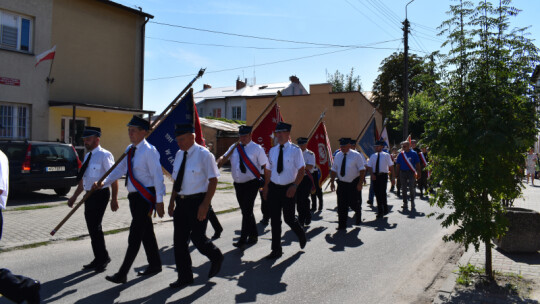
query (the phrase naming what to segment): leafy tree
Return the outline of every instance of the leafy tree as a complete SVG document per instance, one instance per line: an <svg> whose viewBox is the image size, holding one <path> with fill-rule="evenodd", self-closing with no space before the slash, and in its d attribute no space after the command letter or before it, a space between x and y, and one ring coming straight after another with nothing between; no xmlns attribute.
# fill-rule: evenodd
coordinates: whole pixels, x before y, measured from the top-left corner
<svg viewBox="0 0 540 304"><path fill-rule="evenodd" d="M327 82L332 84L332 92L346 92L361 91L361 85L360 76L354 76L354 68L351 68L350 74L345 75L338 71L331 75L327 75Z"/></svg>
<svg viewBox="0 0 540 304"><path fill-rule="evenodd" d="M403 103L403 85L404 63L404 54L396 52L383 60L379 69L380 73L373 84L373 100L376 105L380 105L379 109L381 110L384 117L389 117L391 112L396 110L398 106ZM428 90L433 94L438 94L439 89L436 82L439 77L434 64L433 60L428 60L415 54L409 54L409 94L412 95ZM394 124L389 124L395 131L395 121ZM429 59L433 59L434 54Z"/></svg>
<svg viewBox="0 0 540 304"><path fill-rule="evenodd" d="M445 241L462 242L466 248L472 244L478 251L480 243L485 243L486 275L493 279L491 248L491 240L503 235L507 225L502 201L516 199L521 193L520 169L523 165L523 153L534 143L536 115L535 105L528 89L529 76L538 60L538 50L526 36L525 29L510 29L509 18L517 15L520 11L511 6L511 0L501 0L495 5L484 0L475 7L471 1L457 0L457 5L450 5L450 19L442 23L442 34L447 34L447 40L442 46L449 45L450 50L444 61L445 67L452 68L444 77L444 95L437 106L435 118L428 123L426 134L431 150L432 175L433 183L440 183L440 187L429 203L441 207L450 206L451 213L439 215L445 228L453 224L458 228L451 234L444 237Z"/></svg>
<svg viewBox="0 0 540 304"><path fill-rule="evenodd" d="M424 91L413 95L409 99L409 131L413 139L420 138L424 133L426 123L431 120L436 112L436 101L428 91ZM402 134L401 130L403 129L403 105L398 103L396 110L391 112L389 123L389 134L390 138L401 138Z"/></svg>

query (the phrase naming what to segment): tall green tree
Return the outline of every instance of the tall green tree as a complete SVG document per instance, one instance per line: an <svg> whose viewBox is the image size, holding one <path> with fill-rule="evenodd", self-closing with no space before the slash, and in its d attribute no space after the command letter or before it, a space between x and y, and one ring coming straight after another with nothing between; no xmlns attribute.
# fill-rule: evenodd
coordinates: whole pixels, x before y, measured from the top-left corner
<svg viewBox="0 0 540 304"><path fill-rule="evenodd" d="M426 124L433 118L436 111L437 103L432 94L428 91L424 91L413 95L409 99L409 106L408 110L409 116L409 124L408 129L414 140L422 137L424 133ZM389 137L395 142L399 143L402 135L403 123L403 105L398 103L396 110L392 111L390 115L389 125L392 126L388 129L393 133L389 133Z"/></svg>
<svg viewBox="0 0 540 304"><path fill-rule="evenodd" d="M346 92L361 91L362 87L361 88L361 83L360 76L354 74L354 68L351 68L350 73L346 75L342 74L338 69L334 74L327 75L327 82L332 84L332 92Z"/></svg>
<svg viewBox="0 0 540 304"><path fill-rule="evenodd" d="M383 60L379 69L380 74L378 75L373 84L373 100L375 104L380 106L379 109L381 110L384 117L389 117L391 112L396 110L398 106L403 103L404 52L396 52ZM409 94L412 95L428 90L432 91L433 95L437 93L438 89L437 81L439 77L431 56L429 57L421 57L415 54L409 54L408 63L409 61Z"/></svg>
<svg viewBox="0 0 540 304"><path fill-rule="evenodd" d="M451 18L441 24L442 34L447 35L447 40L443 46L450 46L450 50L443 63L449 70L444 79L444 94L436 108L435 118L428 123L426 134L431 150L432 175L433 183L440 183L440 187L429 203L441 207L450 206L451 214L440 214L444 228L454 224L458 229L443 239L463 243L466 247L473 245L477 251L481 243L485 243L486 275L493 279L491 248L491 240L503 235L507 225L502 201L516 199L521 193L520 169L523 165L523 154L534 142L537 117L534 103L528 89L528 81L533 68L538 62L538 50L526 36L525 29L510 29L510 17L518 16L519 10L511 6L511 0L501 0L493 4L485 0L481 1L475 6L471 1L457 0L457 4L449 6Z"/></svg>

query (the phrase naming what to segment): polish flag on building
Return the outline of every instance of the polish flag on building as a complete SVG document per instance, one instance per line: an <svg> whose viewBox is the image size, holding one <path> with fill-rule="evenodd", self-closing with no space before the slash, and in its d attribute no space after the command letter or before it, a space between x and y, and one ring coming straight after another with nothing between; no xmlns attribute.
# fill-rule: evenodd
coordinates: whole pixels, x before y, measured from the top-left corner
<svg viewBox="0 0 540 304"><path fill-rule="evenodd" d="M268 154L273 145L274 133L276 126L278 122L283 121L282 117L280 113L279 107L276 103L270 111L266 115L256 128L252 132L252 140L256 143L262 146L266 154Z"/></svg>
<svg viewBox="0 0 540 304"><path fill-rule="evenodd" d="M316 164L321 172L321 176L319 180L319 186L321 186L329 175L331 166L333 162L332 150L330 144L325 125L322 120L317 127L315 131L309 140L307 144L307 149L311 150L315 155Z"/></svg>
<svg viewBox="0 0 540 304"><path fill-rule="evenodd" d="M47 60L53 60L55 56L56 44L54 47L36 56L36 61L35 68L41 62Z"/></svg>

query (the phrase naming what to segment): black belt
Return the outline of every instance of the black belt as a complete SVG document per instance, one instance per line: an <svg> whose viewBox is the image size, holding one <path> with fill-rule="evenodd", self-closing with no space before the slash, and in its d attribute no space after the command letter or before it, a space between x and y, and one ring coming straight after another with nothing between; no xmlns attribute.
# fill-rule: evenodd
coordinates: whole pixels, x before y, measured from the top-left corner
<svg viewBox="0 0 540 304"><path fill-rule="evenodd" d="M292 185L294 184L292 183L290 183L285 185L281 185L271 182L269 183L278 188L287 188L291 186Z"/></svg>
<svg viewBox="0 0 540 304"><path fill-rule="evenodd" d="M199 193L188 195L182 195L178 194L177 197L184 200L195 199L200 198L204 198L204 197L206 194L206 192L202 192L204 193Z"/></svg>

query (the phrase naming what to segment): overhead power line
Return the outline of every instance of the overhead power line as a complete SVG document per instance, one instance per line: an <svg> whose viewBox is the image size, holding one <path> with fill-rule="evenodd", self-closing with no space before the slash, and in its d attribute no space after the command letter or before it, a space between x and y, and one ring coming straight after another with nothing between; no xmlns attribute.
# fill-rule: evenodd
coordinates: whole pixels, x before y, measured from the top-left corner
<svg viewBox="0 0 540 304"><path fill-rule="evenodd" d="M247 38L273 41L290 43L301 44L313 45L333 47L340 47L344 48L353 47L353 45L343 45L335 44L321 43L302 41L298 41L266 37L234 33L213 30L198 28L172 24L153 21L148 22L150 23L172 27L180 28L190 30L226 35Z"/></svg>
<svg viewBox="0 0 540 304"><path fill-rule="evenodd" d="M287 62L300 60L310 58L322 56L331 54L353 50L362 48L379 49L395 50L395 48L378 47L364 46L356 46L349 48L328 52L305 56L287 59L270 62L258 64L244 66L224 69L212 71L208 71L204 74L210 74L223 72L250 68L270 65ZM195 76L195 74L185 74L181 75L153 78L147 79L144 81L152 81L169 79L186 77ZM414 50L420 52L424 51Z"/></svg>
<svg viewBox="0 0 540 304"><path fill-rule="evenodd" d="M229 45L220 44L204 43L200 43L185 41L180 41L171 39L167 39L155 37L146 36L146 38L156 40L184 44L194 45L207 46L217 47L236 48L258 49L263 50L277 50L281 49L285 50L304 49L311 49L332 48L337 48L330 46L317 46L295 47L267 47L251 46ZM384 41L376 42L364 45L352 45L349 47L364 47L392 42L401 39L395 39L391 40Z"/></svg>

